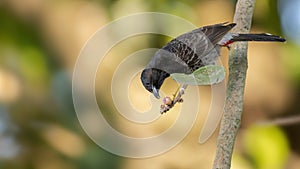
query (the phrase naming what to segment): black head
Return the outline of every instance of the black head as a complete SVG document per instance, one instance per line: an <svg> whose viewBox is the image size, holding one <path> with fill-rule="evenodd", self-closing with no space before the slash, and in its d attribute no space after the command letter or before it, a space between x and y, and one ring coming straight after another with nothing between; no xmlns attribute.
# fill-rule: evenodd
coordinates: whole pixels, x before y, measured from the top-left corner
<svg viewBox="0 0 300 169"><path fill-rule="evenodd" d="M159 90L162 85L164 81L169 75L169 74L164 71L157 69L151 68L147 68L149 69L144 69L141 75L141 80L144 86L149 92L153 93L154 96L159 99L160 98L159 94Z"/></svg>

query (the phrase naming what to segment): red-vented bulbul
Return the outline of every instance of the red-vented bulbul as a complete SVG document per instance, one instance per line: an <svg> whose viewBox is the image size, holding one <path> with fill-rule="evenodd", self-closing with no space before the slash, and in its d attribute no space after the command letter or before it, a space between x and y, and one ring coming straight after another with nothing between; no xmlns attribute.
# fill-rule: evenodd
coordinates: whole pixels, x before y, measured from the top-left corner
<svg viewBox="0 0 300 169"><path fill-rule="evenodd" d="M156 98L160 98L159 94L159 90L162 85L164 81L170 74L175 73L182 73L189 74L201 67L206 65L210 65L214 64L217 57L219 56L221 47L227 47L232 43L238 41L270 41L283 42L286 40L278 36L273 35L265 33L259 34L247 34L229 33L229 31L237 24L233 23L228 24L226 23L222 23L199 28L191 31L181 35L172 40L163 47L157 51L151 60L143 71L141 75L141 80L144 86L149 92L153 93Z"/></svg>

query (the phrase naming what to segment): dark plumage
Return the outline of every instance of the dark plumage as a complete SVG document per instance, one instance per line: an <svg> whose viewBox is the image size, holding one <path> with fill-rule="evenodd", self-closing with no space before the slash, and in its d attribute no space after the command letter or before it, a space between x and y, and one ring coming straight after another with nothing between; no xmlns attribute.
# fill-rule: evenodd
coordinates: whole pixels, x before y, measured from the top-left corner
<svg viewBox="0 0 300 169"><path fill-rule="evenodd" d="M210 65L214 64L216 59L219 55L221 47L226 46L234 42L239 41L274 41L283 42L286 40L275 35L265 34L239 34L229 33L229 31L237 24L233 23L228 24L226 23L219 24L207 26L193 30L189 32L179 36L172 40L159 50L155 54L149 63L143 71L141 75L141 80L144 86L149 92L153 93L156 98L159 98L159 90L164 81L170 74L175 73L182 73L189 74L201 67L206 65Z"/></svg>

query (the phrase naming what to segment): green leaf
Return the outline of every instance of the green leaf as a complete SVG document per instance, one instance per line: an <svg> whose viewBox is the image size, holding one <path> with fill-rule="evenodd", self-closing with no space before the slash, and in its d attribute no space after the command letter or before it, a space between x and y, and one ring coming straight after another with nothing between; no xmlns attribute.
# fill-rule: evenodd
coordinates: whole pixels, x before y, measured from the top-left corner
<svg viewBox="0 0 300 169"><path fill-rule="evenodd" d="M178 83L192 85L210 85L219 83L224 80L225 76L225 69L223 66L215 65L206 65L208 66L201 67L192 73L193 74L189 74L177 73L171 74L171 78L178 82Z"/></svg>

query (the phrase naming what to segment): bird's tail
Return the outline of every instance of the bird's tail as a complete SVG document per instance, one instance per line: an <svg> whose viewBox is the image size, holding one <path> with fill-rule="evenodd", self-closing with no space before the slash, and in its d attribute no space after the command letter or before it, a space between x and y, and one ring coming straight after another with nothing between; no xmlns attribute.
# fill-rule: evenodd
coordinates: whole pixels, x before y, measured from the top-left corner
<svg viewBox="0 0 300 169"><path fill-rule="evenodd" d="M272 41L283 42L287 41L283 38L275 35L273 35L266 33L263 33L259 34L234 34L232 39L229 40L233 42L240 41Z"/></svg>

